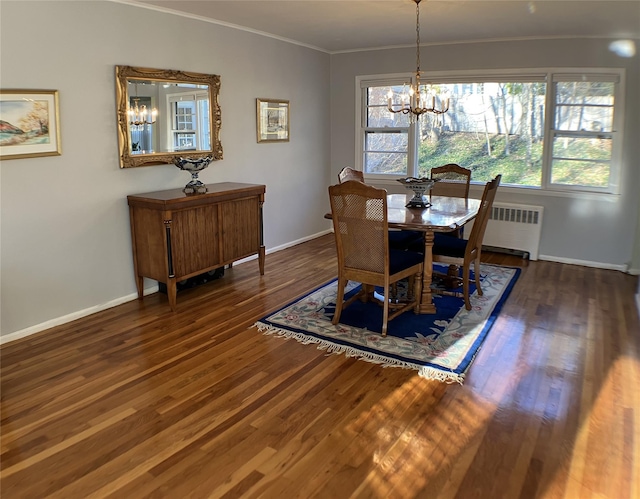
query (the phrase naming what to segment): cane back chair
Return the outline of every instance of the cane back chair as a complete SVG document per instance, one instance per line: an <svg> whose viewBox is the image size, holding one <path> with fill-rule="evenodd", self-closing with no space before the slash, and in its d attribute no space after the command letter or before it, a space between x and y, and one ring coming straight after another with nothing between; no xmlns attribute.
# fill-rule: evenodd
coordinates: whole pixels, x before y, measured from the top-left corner
<svg viewBox="0 0 640 499"><path fill-rule="evenodd" d="M370 299L372 286L382 287L384 291L382 324L381 328L382 336L386 336L388 321L413 308L417 314L421 292L423 261L423 253L390 249L388 240L387 191L356 181L347 182L329 187L330 202L338 260L338 288L336 306L333 324L338 324L343 309L359 298ZM390 286L405 278L409 279L409 292L406 302L390 303ZM344 290L349 280L362 283L362 290L344 302Z"/></svg>

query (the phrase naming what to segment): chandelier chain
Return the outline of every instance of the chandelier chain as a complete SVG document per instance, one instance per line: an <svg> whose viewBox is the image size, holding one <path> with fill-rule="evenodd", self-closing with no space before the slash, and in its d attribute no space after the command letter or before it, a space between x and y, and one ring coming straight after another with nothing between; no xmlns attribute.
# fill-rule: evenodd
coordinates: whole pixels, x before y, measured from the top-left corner
<svg viewBox="0 0 640 499"><path fill-rule="evenodd" d="M417 71L419 76L420 68L420 23L419 6L420 0L416 0L416 40L417 48L416 52L417 56L416 58L417 62Z"/></svg>

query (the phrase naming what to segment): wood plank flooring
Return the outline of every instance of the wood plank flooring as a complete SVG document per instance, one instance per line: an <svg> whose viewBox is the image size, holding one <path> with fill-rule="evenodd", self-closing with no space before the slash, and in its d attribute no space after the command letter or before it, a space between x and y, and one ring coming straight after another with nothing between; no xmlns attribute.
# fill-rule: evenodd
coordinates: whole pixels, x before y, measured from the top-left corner
<svg viewBox="0 0 640 499"><path fill-rule="evenodd" d="M319 351L313 346L261 334L252 324L261 317L336 276L334 237L330 235L266 256L266 274L260 277L255 260L226 270L224 278L178 294L177 313L170 312L165 294L155 294L1 346L1 453L0 492L3 498L402 498L640 498L640 327L634 299L638 279L623 273L548 262L530 262L502 255L484 255L492 263L524 266L520 278L470 370L463 386L423 380L414 371L383 367Z"/></svg>

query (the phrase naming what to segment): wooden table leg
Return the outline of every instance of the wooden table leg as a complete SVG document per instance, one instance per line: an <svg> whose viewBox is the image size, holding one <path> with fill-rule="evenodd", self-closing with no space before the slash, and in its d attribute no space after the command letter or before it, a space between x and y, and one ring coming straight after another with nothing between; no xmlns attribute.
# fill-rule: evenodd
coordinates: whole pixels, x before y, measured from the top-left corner
<svg viewBox="0 0 640 499"><path fill-rule="evenodd" d="M424 237L425 243L422 282L422 290L420 302L419 313L424 314L432 314L436 312L436 309L432 299L431 286L433 267L433 260L432 251L434 239L434 233L431 231L426 231Z"/></svg>

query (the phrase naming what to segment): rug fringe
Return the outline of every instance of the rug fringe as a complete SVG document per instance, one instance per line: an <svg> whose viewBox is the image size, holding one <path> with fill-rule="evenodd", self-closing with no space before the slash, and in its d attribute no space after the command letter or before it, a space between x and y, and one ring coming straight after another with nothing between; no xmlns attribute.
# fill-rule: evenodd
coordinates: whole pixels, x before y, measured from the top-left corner
<svg viewBox="0 0 640 499"><path fill-rule="evenodd" d="M334 343L304 334L280 328L259 321L252 325L265 335L275 335L287 339L292 338L303 344L317 344L317 349L325 351L329 354L343 354L347 357L352 357L386 367L396 367L418 371L418 376L426 379L449 383L458 383L462 385L464 380L464 374L458 374L415 364L367 352L351 346L337 345Z"/></svg>

